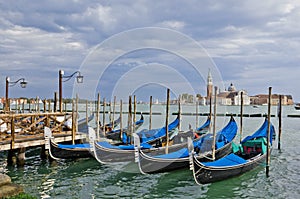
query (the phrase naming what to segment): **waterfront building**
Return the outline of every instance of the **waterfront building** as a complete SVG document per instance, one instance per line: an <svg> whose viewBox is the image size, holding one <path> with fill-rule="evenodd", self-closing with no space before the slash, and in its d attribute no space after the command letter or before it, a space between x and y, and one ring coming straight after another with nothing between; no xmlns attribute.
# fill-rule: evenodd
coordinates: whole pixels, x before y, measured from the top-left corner
<svg viewBox="0 0 300 199"><path fill-rule="evenodd" d="M250 100L252 105L267 105L269 100L269 96L266 94L257 94L259 95L251 96ZM282 100L282 105L293 105L294 103L291 95L283 95ZM279 96L281 96L277 94L273 94L271 97L271 105L277 105L279 102Z"/></svg>

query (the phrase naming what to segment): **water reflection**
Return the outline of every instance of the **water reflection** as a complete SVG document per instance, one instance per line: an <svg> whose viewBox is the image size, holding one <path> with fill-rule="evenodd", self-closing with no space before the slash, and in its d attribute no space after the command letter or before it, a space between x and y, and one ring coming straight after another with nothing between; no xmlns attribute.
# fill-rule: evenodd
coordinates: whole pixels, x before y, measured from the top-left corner
<svg viewBox="0 0 300 199"><path fill-rule="evenodd" d="M277 140L273 148L270 169L270 177L266 178L265 173L265 169L261 167L240 176L234 178L211 184L198 186L194 181L191 171L187 170L178 171L161 174L147 175L143 175L136 173L129 173L123 172L124 165L117 170L112 166L101 165L95 159L83 159L72 161L64 161L50 162L39 159L39 151L29 150L26 153L26 163L24 168L11 167L7 167L6 160L6 156L2 151L0 154L0 172L8 174L14 182L22 185L26 192L38 198L111 198L115 197L130 198L300 198L299 188L300 184L299 179L300 173L299 160L299 150L298 138L300 127L299 118L293 118L283 117L281 153L277 149ZM244 122L243 137L253 133L263 122L265 118L244 118ZM266 107L260 107L255 110L248 106L244 111L265 113ZM195 123L195 117L187 116L183 116L184 124ZM164 125L161 119L162 115L154 116L157 127ZM293 114L293 107L284 107L284 115L288 113ZM238 112L240 107L234 107L227 109L227 112ZM222 119L217 118L218 128L223 128ZM277 129L278 119L272 117L272 121ZM147 128L149 124L145 116L145 125L141 128ZM195 107L186 107L185 111L191 110ZM199 117L199 120L205 120L205 117ZM189 125L183 125L184 130ZM236 117L238 124L240 118Z"/></svg>
<svg viewBox="0 0 300 199"><path fill-rule="evenodd" d="M40 197L43 199L52 197L49 195L51 190L53 190L53 186L56 180L54 179L48 179L44 182L43 182L40 188L41 189L43 190L40 193L39 191Z"/></svg>

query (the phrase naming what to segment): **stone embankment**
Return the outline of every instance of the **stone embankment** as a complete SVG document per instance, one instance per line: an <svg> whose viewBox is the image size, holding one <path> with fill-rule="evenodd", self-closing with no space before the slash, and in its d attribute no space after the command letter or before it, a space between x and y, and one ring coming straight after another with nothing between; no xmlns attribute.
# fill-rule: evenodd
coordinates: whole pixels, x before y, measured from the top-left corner
<svg viewBox="0 0 300 199"><path fill-rule="evenodd" d="M1 174L0 172L0 198L8 197L10 196L17 195L23 192L23 188L19 185L13 184L10 177L4 174Z"/></svg>

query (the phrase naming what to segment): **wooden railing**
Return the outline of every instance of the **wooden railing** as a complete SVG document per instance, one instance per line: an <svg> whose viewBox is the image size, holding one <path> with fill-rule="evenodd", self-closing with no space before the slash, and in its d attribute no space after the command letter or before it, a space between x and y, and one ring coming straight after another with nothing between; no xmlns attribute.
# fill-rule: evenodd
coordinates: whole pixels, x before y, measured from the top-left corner
<svg viewBox="0 0 300 199"><path fill-rule="evenodd" d="M16 139L20 139L22 137L32 137L43 136L45 126L49 127L53 133L72 133L72 137L75 137L76 127L76 118L74 113L58 112L52 113L22 113L18 114L14 113L9 113L0 114L0 141L7 140L11 140L11 148L14 148L14 143ZM67 122L71 125L66 125Z"/></svg>

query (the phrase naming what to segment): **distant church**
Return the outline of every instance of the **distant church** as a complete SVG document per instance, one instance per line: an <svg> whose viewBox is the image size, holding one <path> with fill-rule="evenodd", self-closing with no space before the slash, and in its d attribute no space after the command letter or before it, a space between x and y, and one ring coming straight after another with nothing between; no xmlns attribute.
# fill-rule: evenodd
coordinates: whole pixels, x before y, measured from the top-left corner
<svg viewBox="0 0 300 199"><path fill-rule="evenodd" d="M217 104L222 105L241 105L241 94L243 91L243 104L246 105L264 105L268 103L268 95L264 94L258 94L254 96L248 96L248 92L245 90L237 90L233 83L230 83L229 87L223 91L219 89L217 92L216 101L217 99ZM206 97L201 97L201 95L198 97L198 101L200 105L209 105L211 100L213 105L214 101L214 90L212 74L209 68L207 79L207 90ZM282 100L282 104L285 105L293 105L294 103L291 95L281 95L283 96ZM279 102L279 95L277 94L272 94L271 100L271 104L276 106Z"/></svg>
<svg viewBox="0 0 300 199"><path fill-rule="evenodd" d="M207 80L207 94L206 99L208 100L212 97L213 93L213 84L212 77L211 73L209 68L209 70Z"/></svg>
<svg viewBox="0 0 300 199"><path fill-rule="evenodd" d="M243 91L243 104L246 105L250 105L250 98L248 95L247 91L243 90L238 90L238 92L232 82L226 91L226 88L225 91L217 93L217 104L226 105L241 105L241 94ZM214 101L213 84L212 76L210 70L209 70L207 78L207 87L206 104L209 104L210 100Z"/></svg>

